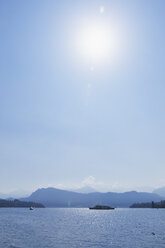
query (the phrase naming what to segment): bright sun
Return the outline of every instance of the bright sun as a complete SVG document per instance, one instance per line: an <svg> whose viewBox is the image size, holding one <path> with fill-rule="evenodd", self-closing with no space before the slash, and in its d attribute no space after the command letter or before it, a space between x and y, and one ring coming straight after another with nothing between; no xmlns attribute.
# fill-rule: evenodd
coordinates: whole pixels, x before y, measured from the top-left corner
<svg viewBox="0 0 165 248"><path fill-rule="evenodd" d="M85 30L83 34L83 38L82 43L83 41L83 47L85 55L91 57L89 58L95 59L100 58L105 55L108 43L107 45L106 32L102 29L98 29L97 27L93 27Z"/></svg>
<svg viewBox="0 0 165 248"><path fill-rule="evenodd" d="M114 36L110 30L103 25L99 25L97 24L89 26L85 28L84 28L81 34L80 41L81 46L80 49L82 54L92 62L96 62L106 58L107 57L111 57L115 49L115 41Z"/></svg>

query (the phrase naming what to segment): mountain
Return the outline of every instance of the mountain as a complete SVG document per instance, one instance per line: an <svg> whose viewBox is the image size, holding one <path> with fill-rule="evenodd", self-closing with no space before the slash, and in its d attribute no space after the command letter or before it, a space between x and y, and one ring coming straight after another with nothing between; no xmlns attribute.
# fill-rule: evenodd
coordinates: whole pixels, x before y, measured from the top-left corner
<svg viewBox="0 0 165 248"><path fill-rule="evenodd" d="M84 186L84 187L73 190L72 189L73 192L82 193L90 193L99 192L93 188L88 186Z"/></svg>
<svg viewBox="0 0 165 248"><path fill-rule="evenodd" d="M161 197L165 197L165 187L160 187L162 188L158 188L153 191L153 193L160 195Z"/></svg>
<svg viewBox="0 0 165 248"><path fill-rule="evenodd" d="M138 192L134 191L122 193L115 193L111 192L105 193L100 193L98 192L85 194L83 193L78 193L70 191L62 190L54 188L41 188L43 189L39 189L32 193L29 197L23 199L21 200L28 201L41 202L44 206L49 207L87 207L99 204L100 205L106 205L122 207L128 207L134 203L148 202L153 201L160 201L164 199L158 195L153 193Z"/></svg>
<svg viewBox="0 0 165 248"><path fill-rule="evenodd" d="M29 202L17 200L16 199L14 200L8 200L0 199L0 208L2 207L6 207L8 208L13 207L18 208L22 207L20 208L28 208L32 206L36 208L44 208L43 204L33 202Z"/></svg>

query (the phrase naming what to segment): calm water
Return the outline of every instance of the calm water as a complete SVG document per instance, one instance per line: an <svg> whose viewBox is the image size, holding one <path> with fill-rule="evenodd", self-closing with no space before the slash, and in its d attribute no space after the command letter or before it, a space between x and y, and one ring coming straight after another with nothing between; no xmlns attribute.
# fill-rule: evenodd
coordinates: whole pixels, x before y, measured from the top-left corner
<svg viewBox="0 0 165 248"><path fill-rule="evenodd" d="M165 248L165 210L147 209L119 209L112 211L100 211L84 209L35 209L34 211L30 211L27 209L10 209L4 208L0 210L0 248L69 248L82 247L86 248L90 247L97 248L105 247L116 248L161 248ZM152 234L153 231L155 235Z"/></svg>

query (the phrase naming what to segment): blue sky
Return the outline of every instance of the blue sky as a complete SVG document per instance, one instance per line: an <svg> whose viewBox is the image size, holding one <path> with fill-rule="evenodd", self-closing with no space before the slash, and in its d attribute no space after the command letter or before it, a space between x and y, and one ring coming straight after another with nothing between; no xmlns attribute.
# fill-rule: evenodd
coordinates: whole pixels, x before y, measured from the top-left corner
<svg viewBox="0 0 165 248"><path fill-rule="evenodd" d="M0 79L0 191L6 192L15 189L33 190L39 187L58 186L69 188L87 185L91 185L103 190L145 189L147 187L156 187L165 185L164 175L165 171L165 134L164 130L165 124L164 110L165 106L165 75L164 71L165 55L165 32L164 27L165 19L164 14L165 4L163 0L116 0L110 1L94 0L73 1L69 0L55 1L51 0L9 1L0 1L0 66L1 70ZM107 50L106 57L92 63L88 57L84 58L80 45L83 24L87 28L91 22L96 26L100 23L113 30L112 36L116 35L116 51L113 56ZM100 13L100 7L104 6L104 13Z"/></svg>

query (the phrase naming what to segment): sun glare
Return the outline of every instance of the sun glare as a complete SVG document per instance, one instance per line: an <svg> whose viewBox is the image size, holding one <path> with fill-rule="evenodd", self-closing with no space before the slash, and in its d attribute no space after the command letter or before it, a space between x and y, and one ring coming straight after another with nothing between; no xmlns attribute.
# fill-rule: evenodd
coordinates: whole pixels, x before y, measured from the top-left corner
<svg viewBox="0 0 165 248"><path fill-rule="evenodd" d="M83 38L84 53L88 56L95 59L104 56L106 52L107 44L106 34L104 30L103 29L99 29L96 27L91 27L93 28L88 28L88 29L84 31Z"/></svg>
<svg viewBox="0 0 165 248"><path fill-rule="evenodd" d="M97 24L89 26L83 29L81 33L80 40L80 45L81 43L80 49L82 54L85 58L90 60L92 62L96 62L106 58L107 57L111 57L113 54L115 50L115 38L112 32L110 32L110 30L103 25L98 25L98 22Z"/></svg>

